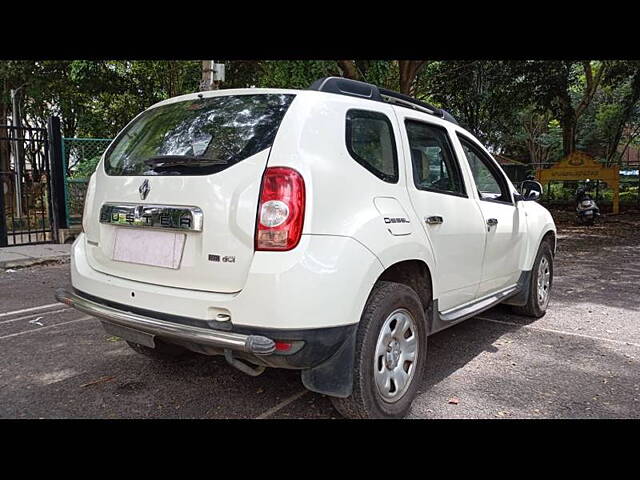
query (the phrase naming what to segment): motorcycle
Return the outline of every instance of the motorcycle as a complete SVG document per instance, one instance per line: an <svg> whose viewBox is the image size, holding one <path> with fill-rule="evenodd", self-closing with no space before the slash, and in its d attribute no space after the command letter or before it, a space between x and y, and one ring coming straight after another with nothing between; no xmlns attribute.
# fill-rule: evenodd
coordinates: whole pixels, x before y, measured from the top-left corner
<svg viewBox="0 0 640 480"><path fill-rule="evenodd" d="M598 206L589 193L592 188L592 186L588 179L586 184L578 188L576 192L576 218L578 224L589 225L593 225L596 219L600 214Z"/></svg>

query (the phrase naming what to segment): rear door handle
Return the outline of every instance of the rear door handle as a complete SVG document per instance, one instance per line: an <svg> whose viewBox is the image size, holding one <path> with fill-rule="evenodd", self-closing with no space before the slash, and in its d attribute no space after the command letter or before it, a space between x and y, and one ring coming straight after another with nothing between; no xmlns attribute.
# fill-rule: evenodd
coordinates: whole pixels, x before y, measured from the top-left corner
<svg viewBox="0 0 640 480"><path fill-rule="evenodd" d="M491 218L487 219L487 222L486 222L489 227L494 226L498 224L498 220L495 218Z"/></svg>
<svg viewBox="0 0 640 480"><path fill-rule="evenodd" d="M425 222L430 225L442 224L443 222L443 217L439 216L430 216L425 218Z"/></svg>

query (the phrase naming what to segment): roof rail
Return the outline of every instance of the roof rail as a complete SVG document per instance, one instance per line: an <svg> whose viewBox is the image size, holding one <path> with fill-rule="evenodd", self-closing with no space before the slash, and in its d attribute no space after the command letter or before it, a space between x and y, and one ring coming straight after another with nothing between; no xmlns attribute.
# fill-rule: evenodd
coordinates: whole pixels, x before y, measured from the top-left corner
<svg viewBox="0 0 640 480"><path fill-rule="evenodd" d="M313 90L351 96L389 103L421 111L438 117L451 122L457 125L458 123L452 115L443 110L404 94L376 86L368 83L341 77L326 77L316 80L308 89Z"/></svg>

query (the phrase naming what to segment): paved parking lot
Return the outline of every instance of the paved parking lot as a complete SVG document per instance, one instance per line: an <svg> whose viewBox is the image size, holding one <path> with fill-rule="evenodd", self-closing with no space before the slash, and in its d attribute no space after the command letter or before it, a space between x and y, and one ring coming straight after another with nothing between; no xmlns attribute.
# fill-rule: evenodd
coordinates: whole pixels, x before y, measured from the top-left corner
<svg viewBox="0 0 640 480"><path fill-rule="evenodd" d="M555 269L555 284L547 316L537 320L513 315L508 307L498 307L429 338L428 369L409 418L640 418L640 214L624 214L591 228L572 226L570 219L558 214L560 237ZM249 377L227 365L223 358L195 356L176 363L160 363L132 352L123 341L104 332L98 321L54 302L53 290L69 283L69 266L56 264L0 272L0 418L338 418L327 397L304 391L297 372L271 369L258 377Z"/></svg>

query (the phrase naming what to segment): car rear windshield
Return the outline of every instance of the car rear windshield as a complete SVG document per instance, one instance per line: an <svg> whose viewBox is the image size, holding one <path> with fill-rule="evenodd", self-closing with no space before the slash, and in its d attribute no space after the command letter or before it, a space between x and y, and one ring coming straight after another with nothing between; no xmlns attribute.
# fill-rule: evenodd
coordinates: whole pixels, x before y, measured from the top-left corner
<svg viewBox="0 0 640 480"><path fill-rule="evenodd" d="M110 175L204 175L219 172L271 146L283 117L295 95L287 94L248 94L210 97L179 102L161 106L146 111L117 137L105 156L105 172Z"/></svg>

